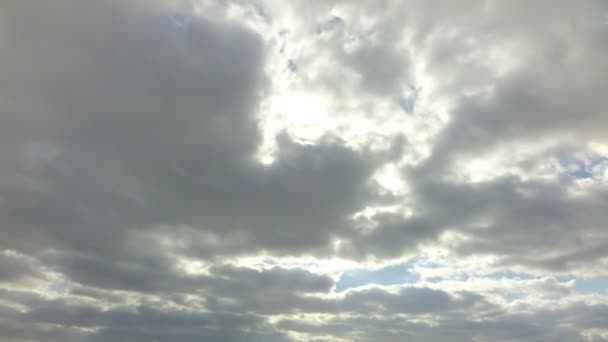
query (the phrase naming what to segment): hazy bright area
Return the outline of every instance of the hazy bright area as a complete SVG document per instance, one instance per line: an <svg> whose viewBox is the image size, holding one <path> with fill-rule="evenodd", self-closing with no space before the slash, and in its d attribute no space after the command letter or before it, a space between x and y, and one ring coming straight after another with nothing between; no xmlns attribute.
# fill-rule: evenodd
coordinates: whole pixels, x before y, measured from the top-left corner
<svg viewBox="0 0 608 342"><path fill-rule="evenodd" d="M0 342L259 342L608 341L608 0L519 0L0 0Z"/></svg>

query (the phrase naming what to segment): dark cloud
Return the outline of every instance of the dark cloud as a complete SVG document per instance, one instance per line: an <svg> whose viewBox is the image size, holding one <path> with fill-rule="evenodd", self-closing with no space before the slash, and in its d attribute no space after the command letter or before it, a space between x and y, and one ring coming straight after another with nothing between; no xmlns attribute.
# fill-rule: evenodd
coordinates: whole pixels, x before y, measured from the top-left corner
<svg viewBox="0 0 608 342"><path fill-rule="evenodd" d="M227 266L222 267L220 266L211 268L212 275L222 279L224 283L218 291L236 294L251 291L253 296L256 293L267 291L271 294L279 291L303 293L325 293L330 291L334 284L334 280L330 276L319 275L303 269L285 269L277 266L264 270L260 270Z"/></svg>
<svg viewBox="0 0 608 342"><path fill-rule="evenodd" d="M95 305L81 304L63 300L50 300L31 298L28 304L32 306L30 311L24 314L15 313L4 318L9 322L6 332L15 334L15 340L26 338L33 338L44 341L53 341L65 338L71 341L126 341L146 339L153 339L159 341L173 341L177 339L185 341L224 341L226 338L231 341L291 341L287 337L268 326L262 318L245 314L215 313L193 310L178 310L142 305L132 308L116 308L107 310ZM30 327L26 330L20 322L25 323ZM63 327L58 329L53 327Z"/></svg>
<svg viewBox="0 0 608 342"><path fill-rule="evenodd" d="M4 292L4 298L29 307L29 311L25 313L13 312L5 316L11 322L27 322L41 329L44 325L63 326L65 332L81 329L82 341L110 339L118 341L133 339L154 338L160 341L167 341L178 339L189 341L203 338L211 340L219 339L223 336L230 336L231 342L252 339L285 341L289 340L264 322L263 318L247 312L252 309L256 312L266 312L260 307L240 307L228 312L212 305L213 311L197 309L195 305L184 303L185 307L180 309L172 308L166 304L161 306L151 303L128 307L124 302L114 303L112 309L105 309L96 304L91 304L74 297L67 297L63 299L49 299L27 292ZM314 303L314 298L301 298L300 306L293 312L343 313L358 314L411 314L415 315L436 314L449 314L457 312L467 312L474 308L481 309L488 304L480 297L471 293L461 293L449 294L443 291L423 288L409 288L405 287L389 292L385 289L373 288L350 292L340 299L328 300L325 306L316 306L315 310L306 309L306 302ZM251 304L256 297L252 295L243 296L236 290L232 293L235 304L240 302ZM262 290L258 295L257 304L276 305L272 295L265 295ZM280 312L289 312L289 302L284 302ZM104 327L96 332L86 331L82 328Z"/></svg>
<svg viewBox="0 0 608 342"><path fill-rule="evenodd" d="M311 335L325 334L338 338L346 338L353 341L369 341L373 340L392 341L398 341L404 338L414 341L443 341L452 339L462 341L476 340L525 341L582 341L587 340L575 330L563 324L578 316L569 314L579 305L573 306L554 311L540 311L532 313L509 313L498 309L481 319L473 316L444 316L426 321L418 321L412 320L408 317L385 317L379 318L362 315L345 318L333 318L318 324L293 320L283 320L278 324L281 328ZM592 341L601 340L599 336L593 336ZM591 324L596 328L602 325Z"/></svg>
<svg viewBox="0 0 608 342"><path fill-rule="evenodd" d="M39 278L44 278L44 275L39 264L34 260L25 256L9 252L0 253L0 282L6 282L8 283L16 281Z"/></svg>
<svg viewBox="0 0 608 342"><path fill-rule="evenodd" d="M192 4L170 1L112 0L96 3L24 0L0 4L0 331L3 341L356 341L433 341L456 340L564 341L603 340L606 315L605 294L583 297L572 291L575 282L561 282L559 274L607 274L608 193L602 167L577 173L565 170L568 159L582 165L607 158L604 89L608 88L607 6L599 1L461 1L448 4L435 1L403 1L213 2ZM477 257L489 257L488 267L534 272L539 279L520 283L531 288L513 294L513 284L487 290L479 279L468 278L466 291L450 282L430 284L420 279L408 286L369 286L334 292L341 272L334 258L380 263L424 252L449 255L455 265ZM296 93L317 92L328 98L328 119L353 117L357 143L345 138L341 127L319 129L321 138L306 141L293 132L289 121L273 139L276 150L270 165L256 160L256 153L267 137L262 123L275 91L285 84ZM375 172L392 162L405 190L384 189ZM393 115L387 101L397 101L416 88L416 105L404 120L402 110ZM485 160L495 171L481 180L467 179L471 160ZM379 132L388 119L404 125L411 136ZM298 63L286 82L272 66ZM394 145L380 148L366 143L370 131ZM550 165L542 176L534 174L541 165ZM266 259L280 260L271 268Z"/></svg>
<svg viewBox="0 0 608 342"><path fill-rule="evenodd" d="M111 2L100 8L80 5L70 10L79 13L76 17L57 9L44 16L45 7L16 6L7 35L11 38L2 51L10 57L3 67L13 76L2 79L14 112L3 118L22 131L7 147L7 168L12 168L21 182L7 182L1 189L7 201L1 208L6 228L3 244L7 247L34 250L41 244L52 244L90 254L119 256L134 244L136 232L157 227L184 226L211 233L218 239L240 241L233 249L252 251L265 248L295 252L327 247L333 235L344 234L346 219L371 198L372 191L367 182L377 162L334 141L308 147L282 138L278 161L266 168L252 159L259 142L259 130L256 123L257 103L265 88L263 43L257 35L233 24L195 17L189 18L187 30L176 29L169 9L136 2L127 6ZM17 19L29 15L42 15L40 24ZM39 127L40 134L31 131L41 121L47 121ZM83 73L74 70L83 63ZM69 8L70 1L61 4Z"/></svg>

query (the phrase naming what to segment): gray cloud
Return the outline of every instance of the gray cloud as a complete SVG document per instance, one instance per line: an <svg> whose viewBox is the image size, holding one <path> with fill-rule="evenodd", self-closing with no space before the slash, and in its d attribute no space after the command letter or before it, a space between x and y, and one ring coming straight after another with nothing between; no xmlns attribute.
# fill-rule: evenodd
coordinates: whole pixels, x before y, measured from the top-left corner
<svg viewBox="0 0 608 342"><path fill-rule="evenodd" d="M289 341L289 339L265 324L261 318L252 315L224 313L212 313L193 310L173 310L143 305L133 308L120 308L104 310L98 306L73 303L62 300L41 300L32 298L29 303L33 308L25 314L16 314L6 317L10 323L8 331L14 331L15 338L25 338L29 335L44 341L58 341L60 336L71 341L127 341L135 339L154 339L160 341L173 341L177 339L185 341L198 341L202 339L213 341L223 341L226 337L231 341ZM98 328L102 328L94 332L83 330L83 328ZM30 329L23 329L19 321L26 323ZM54 331L50 326L62 326L61 330Z"/></svg>
<svg viewBox="0 0 608 342"><path fill-rule="evenodd" d="M2 253L0 256L0 282L6 282L8 283L16 281L39 278L43 278L44 276L40 266L33 260L24 256L11 253Z"/></svg>
<svg viewBox="0 0 608 342"><path fill-rule="evenodd" d="M341 341L430 341L457 340L564 341L601 340L606 316L605 293L577 298L574 284L558 281L562 274L591 275L608 273L606 218L608 194L601 167L581 177L563 170L562 159L605 158L607 120L603 90L608 88L607 7L602 1L461 1L448 4L436 1L321 1L285 3L271 0L203 3L198 15L189 5L166 2L108 0L98 4L62 0L9 2L0 6L0 336L7 341ZM534 288L515 299L497 289L454 290L424 283L391 287L367 287L334 293L335 280L341 271L322 269L335 258L380 262L424 253L435 248L449 254L455 265L469 257L491 257L491 267L535 272L540 278L526 283ZM277 134L275 161L265 166L254 157L266 134L261 121L269 99L284 80L272 67L283 58L298 65L287 86L321 92L333 102L327 119L352 116L383 128L387 118L408 126L405 139L388 132L382 139L396 142L387 148L351 144L338 126L315 141L304 141L291 133ZM377 170L391 161L407 191L389 194L374 178ZM467 179L464 164L480 158L499 170L480 182ZM405 118L397 103L409 86L418 89L416 105ZM257 267L240 257L281 260L276 267ZM534 175L539 164L550 165L549 176ZM285 46L301 54L299 61L285 54ZM360 126L361 136L381 130ZM188 262L198 269L199 273L187 273ZM298 257L312 258L309 269ZM459 239L445 240L453 232ZM33 292L15 289L30 286Z"/></svg>
<svg viewBox="0 0 608 342"><path fill-rule="evenodd" d="M284 320L278 325L282 328L312 335L323 334L338 338L344 338L354 341L368 341L372 340L395 341L405 338L414 341L443 341L450 339L462 341L478 340L523 341L583 341L588 340L575 330L562 323L580 319L586 320L592 319L590 307L584 304L576 304L554 311L547 311L541 310L530 313L509 313L498 308L483 319L476 318L474 315L444 316L426 321L416 321L410 320L406 317L368 317L364 315L345 318L334 318L319 324L294 320ZM589 324L589 327L602 327L601 322ZM590 337L592 341L602 341L600 336ZM584 312L584 318L576 313L580 308Z"/></svg>

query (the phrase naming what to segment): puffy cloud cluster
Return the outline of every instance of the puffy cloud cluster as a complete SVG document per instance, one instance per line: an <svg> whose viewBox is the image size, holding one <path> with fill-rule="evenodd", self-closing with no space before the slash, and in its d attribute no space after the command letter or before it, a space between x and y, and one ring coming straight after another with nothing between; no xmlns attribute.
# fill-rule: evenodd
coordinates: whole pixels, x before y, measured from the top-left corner
<svg viewBox="0 0 608 342"><path fill-rule="evenodd" d="M602 1L368 1L177 1L115 0L101 1L7 1L0 12L0 334L2 341L446 341L608 341L608 301L605 277L608 273L608 148L605 91L608 87L608 6Z"/></svg>

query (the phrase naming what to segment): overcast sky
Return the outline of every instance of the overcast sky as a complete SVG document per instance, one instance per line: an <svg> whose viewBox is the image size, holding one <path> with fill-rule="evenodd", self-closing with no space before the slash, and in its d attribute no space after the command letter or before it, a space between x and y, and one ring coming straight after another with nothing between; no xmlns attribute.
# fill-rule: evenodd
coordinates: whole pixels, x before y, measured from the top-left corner
<svg viewBox="0 0 608 342"><path fill-rule="evenodd" d="M0 342L196 342L608 341L608 2L600 0L443 0L102 0L0 0Z"/></svg>

